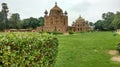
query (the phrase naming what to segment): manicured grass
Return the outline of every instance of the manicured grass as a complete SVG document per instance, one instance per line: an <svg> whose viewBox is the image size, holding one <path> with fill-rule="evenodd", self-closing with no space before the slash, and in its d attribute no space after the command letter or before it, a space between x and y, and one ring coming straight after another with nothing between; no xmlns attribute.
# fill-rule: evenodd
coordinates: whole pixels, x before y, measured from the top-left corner
<svg viewBox="0 0 120 67"><path fill-rule="evenodd" d="M82 33L74 35L63 35L57 36L59 40L59 50L58 55L56 61L57 59L55 66L56 67L120 67L120 63L111 61L110 59L112 56L107 53L109 52L107 51L112 50L117 48L117 45L120 41L120 35L115 36L114 37L112 32L95 32L91 33Z"/></svg>

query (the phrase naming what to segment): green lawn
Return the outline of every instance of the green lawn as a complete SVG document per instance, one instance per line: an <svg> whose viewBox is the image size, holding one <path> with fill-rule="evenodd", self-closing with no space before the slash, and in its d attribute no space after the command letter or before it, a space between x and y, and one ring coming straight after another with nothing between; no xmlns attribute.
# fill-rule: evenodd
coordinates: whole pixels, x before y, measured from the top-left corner
<svg viewBox="0 0 120 67"><path fill-rule="evenodd" d="M56 61L55 67L120 67L120 63L111 61L110 59L112 56L108 54L108 51L111 50L116 49L117 45L120 41L120 35L115 36L114 37L112 32L95 32L91 33L82 33L74 35L63 35L57 36L59 40L59 50L58 55Z"/></svg>

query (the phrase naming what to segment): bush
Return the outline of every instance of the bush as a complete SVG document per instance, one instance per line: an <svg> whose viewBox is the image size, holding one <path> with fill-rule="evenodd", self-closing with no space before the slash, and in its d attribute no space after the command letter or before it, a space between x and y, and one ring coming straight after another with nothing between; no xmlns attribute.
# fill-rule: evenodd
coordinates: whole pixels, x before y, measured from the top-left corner
<svg viewBox="0 0 120 67"><path fill-rule="evenodd" d="M49 34L57 35L64 34L61 32L54 31L52 32L46 32Z"/></svg>
<svg viewBox="0 0 120 67"><path fill-rule="evenodd" d="M118 34L114 32L113 35L114 36L116 36Z"/></svg>
<svg viewBox="0 0 120 67"><path fill-rule="evenodd" d="M6 33L3 35L4 34L0 34L0 67L2 66L3 67L19 67L17 66L24 67L50 67L54 65L56 56L58 51L58 42L57 38L54 37L49 35L43 35L36 33Z"/></svg>
<svg viewBox="0 0 120 67"><path fill-rule="evenodd" d="M69 34L74 34L74 32L73 31L69 31Z"/></svg>
<svg viewBox="0 0 120 67"><path fill-rule="evenodd" d="M117 49L119 52L120 54L120 43L118 43L118 45Z"/></svg>

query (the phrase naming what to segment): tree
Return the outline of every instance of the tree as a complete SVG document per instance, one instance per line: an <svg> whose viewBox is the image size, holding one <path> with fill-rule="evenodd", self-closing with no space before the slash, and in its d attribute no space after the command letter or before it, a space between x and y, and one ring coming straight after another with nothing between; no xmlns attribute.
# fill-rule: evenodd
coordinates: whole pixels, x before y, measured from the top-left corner
<svg viewBox="0 0 120 67"><path fill-rule="evenodd" d="M104 21L103 28L106 30L113 30L114 29L112 25L112 22L114 19L115 14L113 12L109 12L107 13L103 13L102 17Z"/></svg>
<svg viewBox="0 0 120 67"><path fill-rule="evenodd" d="M39 22L36 18L30 17L29 20L29 26L34 29L39 26L40 26L39 23Z"/></svg>
<svg viewBox="0 0 120 67"><path fill-rule="evenodd" d="M24 19L21 21L21 25L23 29L25 29L29 28L29 19Z"/></svg>
<svg viewBox="0 0 120 67"><path fill-rule="evenodd" d="M39 25L40 26L44 26L44 19L45 18L41 17L39 19L38 17Z"/></svg>
<svg viewBox="0 0 120 67"><path fill-rule="evenodd" d="M14 15L13 13L9 20L8 27L8 28L13 29L17 29L21 27L19 27L20 23L20 15L18 13L14 13Z"/></svg>
<svg viewBox="0 0 120 67"><path fill-rule="evenodd" d="M3 23L4 18L2 12L0 12L0 30L3 30L4 28L4 21Z"/></svg>
<svg viewBox="0 0 120 67"><path fill-rule="evenodd" d="M99 20L93 25L95 25L95 29L100 30L104 30L103 26L104 22L103 20Z"/></svg>
<svg viewBox="0 0 120 67"><path fill-rule="evenodd" d="M29 28L35 29L36 27L40 26L40 23L38 19L36 18L31 17L23 20L22 21L22 28L26 29Z"/></svg>
<svg viewBox="0 0 120 67"><path fill-rule="evenodd" d="M42 26L42 32L43 30L44 23L44 19L45 18L42 17L38 18L39 24L39 26Z"/></svg>
<svg viewBox="0 0 120 67"><path fill-rule="evenodd" d="M3 18L4 28L6 32L6 28L7 16L8 11L9 11L6 3L2 3L2 11L1 11Z"/></svg>
<svg viewBox="0 0 120 67"><path fill-rule="evenodd" d="M93 22L89 22L90 27L91 26L94 26L94 23Z"/></svg>
<svg viewBox="0 0 120 67"><path fill-rule="evenodd" d="M112 23L115 29L120 29L120 12L117 12Z"/></svg>
<svg viewBox="0 0 120 67"><path fill-rule="evenodd" d="M113 12L106 12L108 13L103 13L102 16L102 20L98 20L95 24L95 29L104 30L114 30L113 24L112 23L114 19L115 15Z"/></svg>

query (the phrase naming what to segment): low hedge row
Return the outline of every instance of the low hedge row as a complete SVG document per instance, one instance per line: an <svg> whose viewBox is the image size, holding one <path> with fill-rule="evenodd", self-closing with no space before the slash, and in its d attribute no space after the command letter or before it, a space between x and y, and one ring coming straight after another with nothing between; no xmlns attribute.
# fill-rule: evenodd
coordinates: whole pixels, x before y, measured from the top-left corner
<svg viewBox="0 0 120 67"><path fill-rule="evenodd" d="M58 42L57 38L54 37L50 35L44 35L37 33L6 33L4 34L0 34L0 67L2 66L3 67L53 67L55 62L55 60L58 50Z"/></svg>

